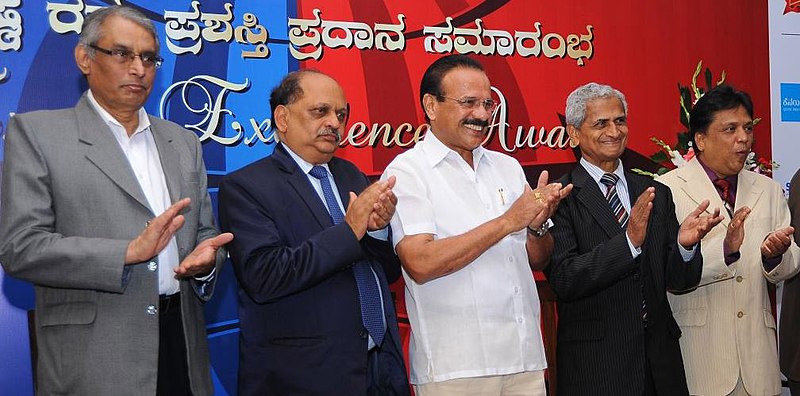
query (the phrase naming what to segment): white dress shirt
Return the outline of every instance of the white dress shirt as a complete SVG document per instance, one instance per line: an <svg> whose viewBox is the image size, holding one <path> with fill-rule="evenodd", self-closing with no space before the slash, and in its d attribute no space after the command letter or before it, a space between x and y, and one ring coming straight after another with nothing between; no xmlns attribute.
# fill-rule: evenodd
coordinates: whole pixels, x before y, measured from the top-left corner
<svg viewBox="0 0 800 396"><path fill-rule="evenodd" d="M546 362L540 329L540 304L526 250L527 232L524 228L505 237L468 265L458 271L419 285L404 271L406 286L406 303L412 330L410 345L411 383L418 384L461 378L508 374L546 369ZM396 213L391 222L394 246L406 235L431 234L437 239L461 235L503 214L523 192L527 182L521 166L512 157L479 147L473 151L474 169L428 131L424 139L410 150L396 157L385 170L382 178L398 177L394 191L398 199Z"/></svg>
<svg viewBox="0 0 800 396"><path fill-rule="evenodd" d="M107 125L123 151L154 215L158 216L171 206L171 201L157 148L150 127L150 121L145 111L142 107L138 113L139 121L137 129L129 137L125 128L110 114L97 103L90 90L87 95L89 101ZM167 245L158 255L158 276L159 294L166 295L177 293L179 289L179 283L173 270L179 265L179 256L176 240L174 235Z"/></svg>
<svg viewBox="0 0 800 396"><path fill-rule="evenodd" d="M617 160L617 166L612 173L619 177L615 187L620 200L627 213L630 214L632 206L629 194L627 182L624 172L624 168L621 160ZM601 178L606 172L597 166L592 164L582 157L579 162L586 170L599 187L602 194L605 195L607 190L607 186L601 182ZM686 249L679 243L677 243L678 249L682 257L684 262L690 262L694 256L697 244L693 245L691 249ZM635 247L626 232L626 240L633 258L638 257L642 252L641 247ZM683 222L683 219L678 220Z"/></svg>

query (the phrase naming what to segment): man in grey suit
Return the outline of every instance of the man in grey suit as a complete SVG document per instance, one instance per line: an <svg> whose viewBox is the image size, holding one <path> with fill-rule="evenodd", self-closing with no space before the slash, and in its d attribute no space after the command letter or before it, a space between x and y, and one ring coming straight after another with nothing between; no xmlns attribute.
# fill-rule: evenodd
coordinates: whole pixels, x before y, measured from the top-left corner
<svg viewBox="0 0 800 396"><path fill-rule="evenodd" d="M152 89L155 73L162 61L153 24L140 13L128 7L109 7L90 14L85 20L75 54L77 65L88 81L89 88L74 108L15 115L11 120L6 137L0 221L0 259L7 274L34 283L36 295L36 333L38 345L37 394L114 395L204 395L213 394L202 305L211 295L217 274L226 257L223 246L234 237L230 234L219 234L214 225L201 148L196 135L172 123L146 115L143 106Z"/></svg>

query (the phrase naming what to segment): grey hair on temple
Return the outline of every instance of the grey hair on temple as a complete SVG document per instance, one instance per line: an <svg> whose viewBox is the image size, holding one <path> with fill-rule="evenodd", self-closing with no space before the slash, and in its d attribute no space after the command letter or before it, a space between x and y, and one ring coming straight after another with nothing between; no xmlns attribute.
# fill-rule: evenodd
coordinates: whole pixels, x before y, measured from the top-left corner
<svg viewBox="0 0 800 396"><path fill-rule="evenodd" d="M103 25L106 20L113 16L117 16L134 23L140 26L149 32L154 38L156 45L156 53L160 51L160 46L156 29L151 20L146 17L143 13L132 7L115 5L98 9L87 15L82 25L82 29L79 38L79 45L83 46L90 55L94 56L94 51L89 45L95 45L102 38L103 32Z"/></svg>
<svg viewBox="0 0 800 396"><path fill-rule="evenodd" d="M628 106L624 94L610 86L591 82L575 89L567 98L565 114L566 124L579 128L583 123L586 117L586 113L587 103L596 99L615 98L619 99L622 104L625 115L627 115Z"/></svg>

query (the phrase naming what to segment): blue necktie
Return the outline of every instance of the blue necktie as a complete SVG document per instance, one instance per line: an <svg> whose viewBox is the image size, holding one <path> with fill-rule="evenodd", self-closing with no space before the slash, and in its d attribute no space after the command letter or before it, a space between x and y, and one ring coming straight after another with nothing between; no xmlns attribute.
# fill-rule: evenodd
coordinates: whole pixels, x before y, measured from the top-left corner
<svg viewBox="0 0 800 396"><path fill-rule="evenodd" d="M353 271L358 289L363 323L376 345L380 346L385 332L383 323L380 291L372 270L368 261L361 261L353 265ZM334 224L341 224L344 220L344 215L340 209L328 177L328 172L324 167L317 165L312 167L309 174L320 181L328 210Z"/></svg>

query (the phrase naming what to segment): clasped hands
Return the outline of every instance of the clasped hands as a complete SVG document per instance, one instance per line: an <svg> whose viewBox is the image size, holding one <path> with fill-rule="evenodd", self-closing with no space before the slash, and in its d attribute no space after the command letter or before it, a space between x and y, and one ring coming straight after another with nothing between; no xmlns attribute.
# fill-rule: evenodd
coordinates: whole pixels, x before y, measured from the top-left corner
<svg viewBox="0 0 800 396"><path fill-rule="evenodd" d="M160 215L147 222L141 233L129 243L126 251L125 260L125 265L141 263L156 256L163 250L177 231L184 225L185 217L179 213L191 204L191 198L184 198L171 206ZM204 276L211 272L215 264L217 250L233 239L233 233L223 233L211 238L206 239L197 245L192 252L181 261L178 267L174 269L176 276L181 277Z"/></svg>
<svg viewBox="0 0 800 396"><path fill-rule="evenodd" d="M350 191L350 200L345 215L345 221L350 227L359 240L364 236L367 231L374 231L386 228L395 212L397 202L397 198L391 189L395 186L396 180L396 176L390 176L387 180L374 183L358 194Z"/></svg>
<svg viewBox="0 0 800 396"><path fill-rule="evenodd" d="M538 179L536 188L532 189L527 184L524 191L503 215L508 221L511 233L527 227L538 229L552 216L561 200L570 194L572 188L572 184L563 187L561 183L552 183L548 184L548 171L542 171Z"/></svg>

